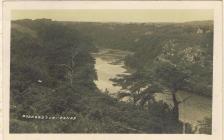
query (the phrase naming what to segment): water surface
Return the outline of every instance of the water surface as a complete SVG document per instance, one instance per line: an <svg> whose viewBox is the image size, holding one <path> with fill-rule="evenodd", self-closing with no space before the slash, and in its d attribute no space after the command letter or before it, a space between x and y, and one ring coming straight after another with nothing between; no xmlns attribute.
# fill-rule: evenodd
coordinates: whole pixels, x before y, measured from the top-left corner
<svg viewBox="0 0 224 140"><path fill-rule="evenodd" d="M130 54L129 52L108 49L104 49L102 50L96 54L94 54L96 61L95 67L97 72L98 78L99 79L95 82L98 88L103 91L107 91L111 94L118 93L121 89L121 87L117 86L113 86L113 82L109 79L115 78L120 74L128 74L127 71L124 66L122 59L125 55ZM192 124L197 124L197 121L202 120L206 117L211 117L212 113L212 107L211 98L206 97L190 93L184 92L179 92L177 95L178 100L182 100L188 97L190 98L180 105L180 120L191 123ZM171 95L164 94L160 94L158 93L156 97L157 100L161 100L172 106L172 100Z"/></svg>

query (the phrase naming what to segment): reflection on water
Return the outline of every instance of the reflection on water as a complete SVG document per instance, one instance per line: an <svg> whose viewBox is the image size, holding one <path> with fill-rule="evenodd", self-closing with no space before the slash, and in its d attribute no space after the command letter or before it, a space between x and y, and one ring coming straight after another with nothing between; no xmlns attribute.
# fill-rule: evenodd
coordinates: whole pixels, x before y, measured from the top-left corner
<svg viewBox="0 0 224 140"><path fill-rule="evenodd" d="M96 80L95 82L97 86L100 90L105 91L107 89L110 93L114 93L119 91L121 88L117 86L113 86L113 82L109 80L112 78L115 78L117 74L121 74L125 72L126 71L123 67L122 68L123 64L116 64L118 65L110 64L113 62L100 58L101 57L96 57L96 61L95 68L97 72L98 78L97 82Z"/></svg>
<svg viewBox="0 0 224 140"><path fill-rule="evenodd" d="M115 86L113 86L113 82L109 80L113 78L114 78L119 74L124 74L127 70L123 67L124 65L122 61L119 62L121 63L113 63L118 61L120 57L124 57L126 53L122 52L118 52L109 50L103 50L98 53L99 54L94 54L96 61L95 67L97 72L98 78L97 82L96 80L95 82L98 88L103 91L107 90L110 93L115 93L121 90L121 87ZM202 120L205 117L211 117L212 113L212 106L211 99L206 97L201 96L185 92L179 92L177 96L180 101L190 96L190 98L180 105L180 119L185 122L190 122L188 123L195 124L198 120ZM158 100L162 100L168 104L172 105L172 99L170 95L164 94L157 94L156 99Z"/></svg>

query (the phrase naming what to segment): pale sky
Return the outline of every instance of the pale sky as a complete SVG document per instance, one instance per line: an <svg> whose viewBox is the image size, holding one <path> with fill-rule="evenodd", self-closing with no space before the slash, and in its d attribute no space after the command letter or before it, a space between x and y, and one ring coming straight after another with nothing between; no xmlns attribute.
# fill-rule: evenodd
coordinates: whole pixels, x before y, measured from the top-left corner
<svg viewBox="0 0 224 140"><path fill-rule="evenodd" d="M59 21L69 21L90 22L185 22L190 21L209 20L213 20L213 11L211 10L16 10L12 11L12 18L13 20L20 19L35 19L46 18Z"/></svg>

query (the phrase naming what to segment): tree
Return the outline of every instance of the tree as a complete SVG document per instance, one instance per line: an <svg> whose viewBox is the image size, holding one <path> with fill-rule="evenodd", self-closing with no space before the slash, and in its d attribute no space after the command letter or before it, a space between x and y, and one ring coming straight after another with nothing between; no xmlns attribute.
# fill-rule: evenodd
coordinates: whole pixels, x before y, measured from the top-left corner
<svg viewBox="0 0 224 140"><path fill-rule="evenodd" d="M10 114L13 119L24 121L24 123L20 123L20 121L15 121L11 123L13 131L17 131L13 127L19 124L24 126L26 125L25 121L21 119L21 115L26 114L61 114L65 113L69 114L69 109L76 113L84 108L79 104L77 105L79 97L77 94L83 94L87 91L96 89L95 85L93 81L96 77L95 69L94 67L95 61L90 54L90 52L94 47L92 43L75 30L75 28L68 26L64 26L62 23L43 19L41 20L25 20L17 21L12 23L11 42L11 74L10 78L11 82L10 89L10 106Z"/></svg>
<svg viewBox="0 0 224 140"><path fill-rule="evenodd" d="M134 104L138 104L139 105L143 108L145 104L150 103L148 102L153 102L155 101L154 96L155 93L159 91L158 87L155 85L149 84L149 79L147 79L151 77L145 76L147 75L143 72L137 71L129 75L125 75L121 74L118 78L111 79L114 83L115 86L121 86L122 88L122 89L118 94L118 98L121 99L126 97L131 98Z"/></svg>
<svg viewBox="0 0 224 140"><path fill-rule="evenodd" d="M162 43L163 46L159 55L157 55L150 66L144 66L143 68L137 69L135 73L127 76L121 76L122 78L114 80L117 84L122 86L126 90L130 93L124 93L120 94L121 98L128 95L134 97L134 102L139 101L136 99L140 99L146 103L144 99L148 98L148 100L151 100L153 96L157 93L166 93L171 94L173 102L173 108L174 120L179 121L179 104L186 101L189 97L180 101L177 98L178 91L181 90L188 89L191 84L192 75L196 76L199 72L195 72L195 67L200 67L199 63L201 63L202 54L200 48L196 47L198 46L192 47L186 47L183 49L179 46L184 45L179 42L175 40L167 40Z"/></svg>

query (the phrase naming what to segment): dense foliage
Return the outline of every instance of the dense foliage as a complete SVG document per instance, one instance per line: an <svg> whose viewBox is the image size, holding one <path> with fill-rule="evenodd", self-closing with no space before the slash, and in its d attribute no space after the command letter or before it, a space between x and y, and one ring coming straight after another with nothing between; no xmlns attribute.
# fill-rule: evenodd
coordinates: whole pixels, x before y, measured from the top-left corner
<svg viewBox="0 0 224 140"><path fill-rule="evenodd" d="M32 133L36 132L47 133L182 133L182 123L174 118L171 108L166 104L162 102L150 102L150 107L146 109L127 102L122 102L105 94L98 90L94 82L97 77L94 66L95 62L94 58L89 54L95 50L95 43L91 37L80 31L76 24L69 24L62 22L58 22L44 19L38 20L20 20L12 22L11 37L11 55L10 96L10 132L17 133ZM76 120L62 120L44 119L24 118L23 115L71 116L77 116ZM101 38L102 42L105 39ZM192 131L189 128L189 133Z"/></svg>
<svg viewBox="0 0 224 140"><path fill-rule="evenodd" d="M174 117L178 122L179 118L179 105L190 99L190 95L186 98L181 100L177 99L178 94L182 91L209 97L210 99L212 97L213 53L213 25L212 21L194 21L196 22L176 23L130 23L126 24L112 23L66 23L69 24L77 25L77 30L81 31L94 40L94 43L100 48L107 48L127 50L134 52L125 58L125 65L131 69L132 73L131 75L120 75L120 78L112 79L115 83L114 85L122 86L125 92L121 92L117 97L120 98L128 97L132 99L134 104L139 105L143 108L150 108L152 103L156 102L155 99L156 93L160 93L171 94L173 101L173 106L172 110ZM198 133L211 133L211 121L208 121L208 127L207 131L201 131Z"/></svg>
<svg viewBox="0 0 224 140"><path fill-rule="evenodd" d="M180 91L185 91L205 96L212 97L212 83L213 37L213 28L211 22L190 22L192 23L172 24L165 24L161 26L148 34L140 38L135 45L133 50L134 54L125 58L126 66L128 66L135 70L131 75L120 75L120 78L112 79L115 83L123 88L127 92L122 92L118 95L122 98L127 96L132 97L135 104L139 104L144 107L152 102L155 102L155 95L158 93L170 94L172 97L173 106L172 108L173 116L176 121L180 120L179 115L180 114L179 105L189 99L190 96L182 100L178 100L177 96ZM208 128L204 132L203 128L200 132L211 133L211 122L207 121Z"/></svg>
<svg viewBox="0 0 224 140"><path fill-rule="evenodd" d="M136 44L136 48L134 56L127 57L126 62L127 65L141 71L147 71L154 69L160 70L159 74L167 74L165 75L160 75L161 77L166 78L170 77L174 78L178 78L178 76L184 76L185 74L184 80L180 81L176 80L177 83L183 85L178 85L179 90L184 90L198 94L212 96L212 80L213 40L213 29L211 23L204 24L199 22L198 25L183 23L185 24L170 25L164 26L158 29L158 31L150 35L143 38ZM171 85L171 81L175 81L175 79L167 79ZM180 72L179 74L176 72Z"/></svg>
<svg viewBox="0 0 224 140"><path fill-rule="evenodd" d="M93 44L99 48L107 48L128 50L134 52L134 55L127 56L125 61L126 65L133 69L137 69L140 73L144 71L148 73L149 69L153 68L155 64L155 60L167 60L172 61L173 64L180 63L185 63L182 65L189 66L187 70L190 70L191 77L190 78L189 84L181 89L198 94L212 97L212 73L213 51L213 21L192 21L194 22L178 23L129 23L125 24L119 23L104 23L84 22L86 23L78 22L63 22L64 25L73 25L77 30L81 32L87 36L92 39Z"/></svg>

